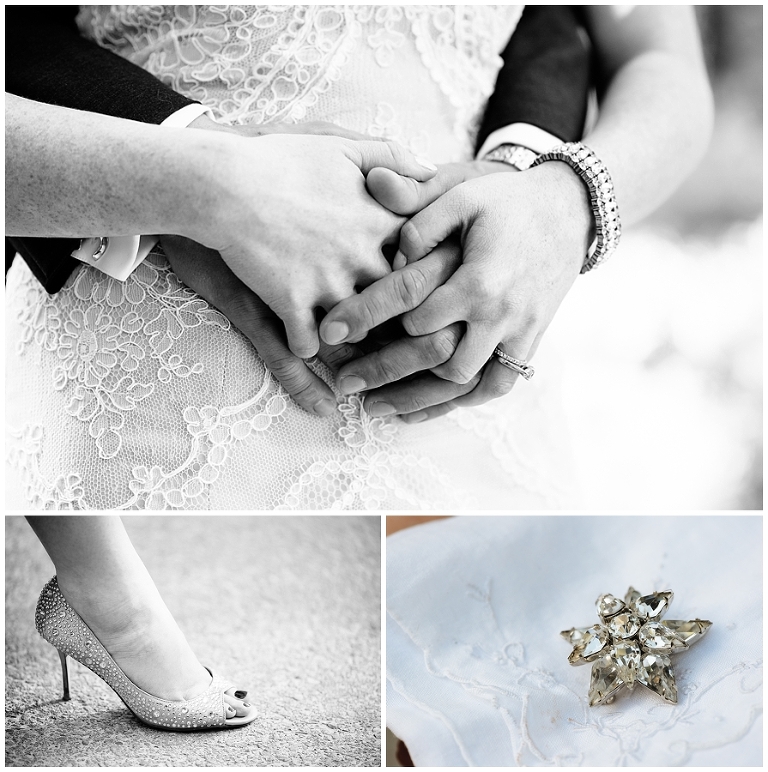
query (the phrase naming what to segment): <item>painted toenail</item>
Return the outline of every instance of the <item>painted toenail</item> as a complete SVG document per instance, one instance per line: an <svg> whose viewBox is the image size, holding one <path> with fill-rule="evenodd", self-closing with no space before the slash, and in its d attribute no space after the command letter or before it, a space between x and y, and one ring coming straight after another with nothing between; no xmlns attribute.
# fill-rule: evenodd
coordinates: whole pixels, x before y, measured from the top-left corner
<svg viewBox="0 0 768 772"><path fill-rule="evenodd" d="M239 690L234 692L234 696L239 699L244 699L247 695L247 691Z"/></svg>

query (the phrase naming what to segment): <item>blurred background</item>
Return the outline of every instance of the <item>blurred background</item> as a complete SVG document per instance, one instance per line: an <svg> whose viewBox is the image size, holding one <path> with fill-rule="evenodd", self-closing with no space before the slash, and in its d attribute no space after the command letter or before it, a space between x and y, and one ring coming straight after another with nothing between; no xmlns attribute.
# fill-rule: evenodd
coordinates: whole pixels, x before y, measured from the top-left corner
<svg viewBox="0 0 768 772"><path fill-rule="evenodd" d="M564 398L586 508L631 509L762 509L762 60L763 6L700 6L697 10L716 102L716 120L711 146L702 164L671 200L641 225L625 230L622 244L610 264L579 279L551 328L567 358ZM589 376L585 378L584 357L589 358Z"/></svg>

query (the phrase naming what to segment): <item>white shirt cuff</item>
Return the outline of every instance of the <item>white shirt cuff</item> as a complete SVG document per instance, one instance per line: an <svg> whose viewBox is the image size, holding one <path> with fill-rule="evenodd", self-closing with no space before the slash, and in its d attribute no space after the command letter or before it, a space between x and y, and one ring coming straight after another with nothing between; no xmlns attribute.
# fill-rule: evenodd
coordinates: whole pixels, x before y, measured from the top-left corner
<svg viewBox="0 0 768 772"><path fill-rule="evenodd" d="M214 121L214 116L212 110L204 105L197 103L187 105L168 116L160 125L175 128L186 128L197 118L206 113Z"/></svg>
<svg viewBox="0 0 768 772"><path fill-rule="evenodd" d="M158 236L129 236L109 237L109 243L103 254L97 258L93 257L95 251L99 248L100 242L99 238L91 238L82 240L80 247L72 253L72 256L108 275L124 282L149 254L158 241Z"/></svg>
<svg viewBox="0 0 768 772"><path fill-rule="evenodd" d="M72 256L110 276L124 282L147 256L158 241L158 236L142 235L144 236L123 236L109 237L109 243L103 254L97 258L92 257L100 244L98 237L83 240L80 247L72 253ZM207 114L213 121L214 117L211 109L201 104L196 103L187 105L168 116L160 125L175 128L185 128L201 115Z"/></svg>
<svg viewBox="0 0 768 772"><path fill-rule="evenodd" d="M480 159L486 154L502 144L512 144L525 147L539 154L544 153L563 142L559 138L533 125L522 123L516 123L501 128L491 133L485 141L475 157Z"/></svg>

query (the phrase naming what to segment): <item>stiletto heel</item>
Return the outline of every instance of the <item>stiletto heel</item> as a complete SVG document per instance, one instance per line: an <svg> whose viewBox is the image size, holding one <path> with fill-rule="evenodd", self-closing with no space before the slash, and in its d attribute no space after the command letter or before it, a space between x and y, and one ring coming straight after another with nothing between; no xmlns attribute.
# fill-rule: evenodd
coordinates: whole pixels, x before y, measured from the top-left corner
<svg viewBox="0 0 768 772"><path fill-rule="evenodd" d="M173 731L193 731L214 728L232 728L248 724L256 718L255 707L243 704L249 711L244 715L228 719L225 693L237 694L233 685L216 676L206 667L211 676L211 683L204 692L191 700L171 701L156 697L142 690L129 679L86 624L68 603L62 594L55 575L43 589L37 604L35 622L39 634L57 649L61 661L64 693L63 700L70 700L67 657L77 660L105 681L139 720L155 728Z"/></svg>
<svg viewBox="0 0 768 772"><path fill-rule="evenodd" d="M63 694L62 701L70 701L69 679L68 674L67 655L60 650L57 650L60 658L62 670L63 690Z"/></svg>

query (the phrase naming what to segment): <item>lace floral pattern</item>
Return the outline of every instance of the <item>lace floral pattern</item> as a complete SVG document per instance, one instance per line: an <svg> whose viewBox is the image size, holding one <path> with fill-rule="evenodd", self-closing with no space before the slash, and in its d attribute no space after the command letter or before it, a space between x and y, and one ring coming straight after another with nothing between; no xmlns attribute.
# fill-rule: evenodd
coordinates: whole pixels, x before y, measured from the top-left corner
<svg viewBox="0 0 768 772"><path fill-rule="evenodd" d="M20 474L29 504L44 508L191 509L212 507L219 488L230 506L246 506L254 499L253 480L270 477L260 508L303 509L414 509L467 506L478 501L458 481L444 459L434 461L432 447L447 435L459 447L475 441L478 448L490 448L497 459L495 466L514 487L549 502L557 489L546 470L537 470L510 455L504 427L492 411L457 414L430 438L393 420L368 416L358 396L338 397L338 415L328 422L308 416L295 405L238 332L216 311L180 284L161 255L155 254L123 284L87 267L80 268L56 297L48 297L22 262L16 262L9 274L10 312L15 315L16 335L9 338L18 356L38 362L29 392L40 396L25 404L25 425L11 423L7 460ZM331 382L331 373L319 362L312 364L317 373ZM234 373L219 367L221 362L236 363ZM239 391L235 386L242 380L255 384ZM211 357L211 350L224 350L221 358ZM106 489L95 492L103 475ZM71 420L85 429L77 433Z"/></svg>
<svg viewBox="0 0 768 772"><path fill-rule="evenodd" d="M146 356L156 364L155 379L166 383L172 378L186 378L203 370L201 362L186 365L178 354L170 352L175 342L188 330L203 324L229 329L229 322L179 282L170 270L156 258L144 262L125 284L96 271L79 270L70 289L72 306L65 314L60 302L46 295L34 280L27 279L25 288L28 300L37 294L37 302L21 309L19 321L25 332L18 347L19 354L32 339L56 353L59 361L53 372L53 389L71 394L66 411L86 424L102 458L113 458L120 452L125 414L133 410L155 390L155 382L139 382L132 376Z"/></svg>
<svg viewBox="0 0 768 772"><path fill-rule="evenodd" d="M79 268L57 295L49 298L20 260L8 272L8 344L14 364L9 382L11 435L7 455L32 506L109 509L405 509L471 506L554 506L560 494L555 434L536 423L550 411L539 404L536 385L513 408L514 417L472 411L421 427L367 415L358 397L338 397L338 413L324 420L298 409L245 339L224 317L184 286L158 251L121 284L90 268ZM519 6L92 6L82 7L77 23L87 36L149 70L173 88L207 104L226 122L327 120L380 137L394 138L439 162L467 158L472 146L472 124L492 89L501 60L499 55L520 17ZM332 384L331 372L314 362L316 372ZM509 440L513 425L521 439Z"/></svg>
<svg viewBox="0 0 768 772"><path fill-rule="evenodd" d="M83 510L89 508L84 496L83 480L77 472L60 473L56 478L48 478L40 471L40 458L45 429L39 425L26 425L19 430L10 430L7 444L7 454L11 467L19 470L22 485L25 490L28 500L34 509L53 510Z"/></svg>
<svg viewBox="0 0 768 772"><path fill-rule="evenodd" d="M329 120L363 132L372 124L364 121L363 105L374 104L382 86L402 104L403 90L381 78L386 70L394 77L417 67L429 73L436 92L409 99L409 120L404 134L416 135L423 126L435 123L430 114L436 109L452 111L450 131L462 144L462 152L469 152L471 131L493 86L502 61L499 54L519 18L523 6L83 6L78 20L81 30L93 40L143 66L174 89L211 107L219 119L232 123L298 122L308 120ZM357 109L350 110L347 98L338 110L338 88L354 88ZM373 54L370 62L363 53L366 47Z"/></svg>

